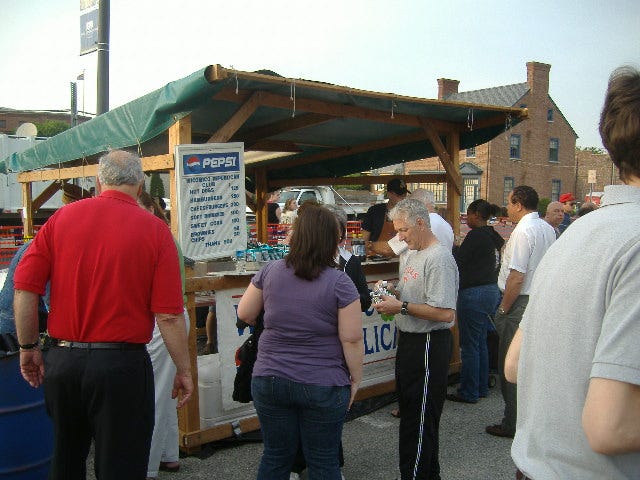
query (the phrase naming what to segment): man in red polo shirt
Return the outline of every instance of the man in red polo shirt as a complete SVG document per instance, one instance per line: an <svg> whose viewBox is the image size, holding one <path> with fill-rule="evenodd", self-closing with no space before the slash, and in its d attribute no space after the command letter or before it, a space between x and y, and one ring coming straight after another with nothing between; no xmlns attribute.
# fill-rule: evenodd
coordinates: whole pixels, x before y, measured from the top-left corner
<svg viewBox="0 0 640 480"><path fill-rule="evenodd" d="M137 205L137 198L144 178L140 158L125 151L111 151L100 159L96 183L99 196L67 205L54 214L37 234L15 273L15 317L20 349L20 363L23 377L35 388L44 383L46 406L54 424L55 444L50 479L85 479L86 461L92 438L95 442L95 469L97 478L140 479L145 478L154 418L154 387L152 366L145 345L150 341L155 317L167 347L177 367L173 395L183 392L179 407L189 399L193 390L183 309L180 271L176 247L166 224ZM57 341L44 360L38 347L37 300L51 280L48 332Z"/></svg>

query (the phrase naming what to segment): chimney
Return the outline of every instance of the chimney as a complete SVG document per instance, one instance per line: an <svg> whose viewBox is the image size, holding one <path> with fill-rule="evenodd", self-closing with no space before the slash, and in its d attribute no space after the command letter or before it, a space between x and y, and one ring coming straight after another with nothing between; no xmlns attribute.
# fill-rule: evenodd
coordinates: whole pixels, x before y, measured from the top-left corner
<svg viewBox="0 0 640 480"><path fill-rule="evenodd" d="M547 95L549 90L549 74L551 65L532 61L533 62L527 62L527 82L533 95Z"/></svg>
<svg viewBox="0 0 640 480"><path fill-rule="evenodd" d="M438 99L443 100L450 95L458 92L458 86L460 82L458 80L454 80L450 79L441 78L437 80L438 84Z"/></svg>

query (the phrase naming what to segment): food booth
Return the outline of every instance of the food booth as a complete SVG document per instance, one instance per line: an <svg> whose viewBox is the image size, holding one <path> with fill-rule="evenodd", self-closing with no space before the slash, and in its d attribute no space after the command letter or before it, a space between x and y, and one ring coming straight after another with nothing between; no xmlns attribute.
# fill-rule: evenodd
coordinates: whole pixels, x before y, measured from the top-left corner
<svg viewBox="0 0 640 480"><path fill-rule="evenodd" d="M188 256L189 246L183 243L189 218L173 212L189 212L186 202L192 201L185 179L188 160L177 153L183 145L225 150L225 145L239 145L240 168L237 172L248 194L236 206L249 205L256 213L257 240L267 242L267 192L289 185L328 185L385 184L390 176L360 174L390 165L437 155L445 169L443 173L400 175L408 184L447 182L447 219L458 234L461 185L458 151L485 143L527 117L526 109L424 99L362 90L314 81L286 78L269 71L247 72L212 65L60 134L20 154L14 154L0 163L0 171L16 171L22 184L25 236L33 235L33 212L65 182L96 176L98 156L109 149L134 148L141 157L145 172L168 172L170 193L171 229ZM192 453L202 444L258 429L259 425L251 404L240 404L230 399L235 369L233 354L249 332L235 328L235 307L254 272L230 269L192 273L187 280L188 307L192 324L189 340L196 389L192 401L179 412L181 449ZM365 341L365 376L358 400L394 391L395 330L393 322L384 322L374 310L363 314ZM195 308L198 297L215 291L218 335L218 354L198 357L196 347ZM397 280L397 261L364 262L365 273L369 282L379 279ZM37 198L31 198L31 182L50 181L50 187ZM198 248L196 254L217 257L217 248ZM459 350L456 346L451 364L452 371L459 369ZM191 194L202 195L203 191L191 190Z"/></svg>

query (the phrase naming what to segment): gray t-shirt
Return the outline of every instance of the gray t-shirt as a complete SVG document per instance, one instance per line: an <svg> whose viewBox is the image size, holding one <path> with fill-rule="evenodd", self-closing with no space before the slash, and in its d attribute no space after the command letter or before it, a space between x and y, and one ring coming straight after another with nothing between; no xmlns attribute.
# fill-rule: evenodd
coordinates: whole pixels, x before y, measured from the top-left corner
<svg viewBox="0 0 640 480"><path fill-rule="evenodd" d="M338 311L360 298L353 281L342 271L328 267L323 270L318 278L310 281L295 276L293 269L286 266L285 260L277 260L269 263L253 277L252 284L262 290L264 305L264 330L260 337L257 360L253 372L254 376L278 376L309 385L334 386L350 385L350 378L338 333Z"/></svg>
<svg viewBox="0 0 640 480"><path fill-rule="evenodd" d="M452 309L456 308L458 285L458 269L450 249L439 243L437 243L423 250L409 252L400 275L398 286L400 293L400 300L412 303L424 303L434 307ZM435 330L452 328L454 322L445 323L426 320L408 315L395 315L396 327L402 332L415 333L423 333Z"/></svg>
<svg viewBox="0 0 640 480"><path fill-rule="evenodd" d="M640 188L623 185L605 187L602 207L576 220L548 250L533 277L532 293L520 326L523 334L518 376L518 412L516 433L512 448L512 457L521 470L534 479L577 479L608 480L640 478L640 452L610 456L595 453L591 450L582 427L582 413L590 378L599 377L640 385L640 296Z"/></svg>

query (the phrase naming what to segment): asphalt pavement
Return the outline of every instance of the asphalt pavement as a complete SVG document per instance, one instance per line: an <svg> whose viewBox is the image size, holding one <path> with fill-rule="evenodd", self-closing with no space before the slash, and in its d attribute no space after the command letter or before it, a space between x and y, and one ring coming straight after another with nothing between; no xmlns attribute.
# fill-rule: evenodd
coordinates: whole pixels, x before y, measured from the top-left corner
<svg viewBox="0 0 640 480"><path fill-rule="evenodd" d="M515 478L515 467L510 456L511 439L493 437L484 432L485 426L496 423L501 419L503 404L499 388L490 389L488 397L475 404L461 404L446 400L441 421L440 434L440 458L442 478L448 480L511 480ZM346 480L393 480L399 476L397 447L399 420L391 416L390 411L398 405L391 403L349 421L344 425L343 442L345 459L344 476ZM180 459L181 467L178 473L160 472L158 480L251 480L255 478L262 451L262 443L258 441L228 442L205 445L199 454ZM455 386L451 385L448 391L455 392ZM92 471L88 478L94 479Z"/></svg>

